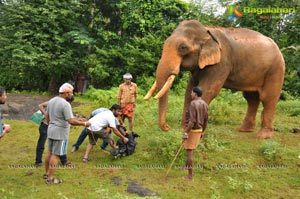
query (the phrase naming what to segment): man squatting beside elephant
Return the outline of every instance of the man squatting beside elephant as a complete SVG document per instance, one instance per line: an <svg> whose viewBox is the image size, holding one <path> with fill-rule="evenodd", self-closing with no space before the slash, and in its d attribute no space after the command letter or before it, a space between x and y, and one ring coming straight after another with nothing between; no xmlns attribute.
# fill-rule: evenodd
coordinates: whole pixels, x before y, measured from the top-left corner
<svg viewBox="0 0 300 199"><path fill-rule="evenodd" d="M201 99L202 94L202 90L198 87L194 87L192 90L191 96L192 100L187 113L186 120L186 126L184 130L183 136L182 136L184 148L186 149L187 155L186 168L188 171L188 176L185 176L184 179L189 180L193 180L193 171L192 173L193 165L193 157L194 151L197 147L202 137L203 137L204 131L206 128L208 120L208 106L206 102Z"/></svg>
<svg viewBox="0 0 300 199"><path fill-rule="evenodd" d="M243 28L214 28L206 27L196 20L181 21L181 23L165 41L163 48L162 55L157 67L156 76L156 80L144 99L148 100L157 89L158 93L154 98L159 100L159 127L166 132L171 127L165 123L168 99L168 92L176 76L183 70L190 71L190 78L186 89L184 107L181 124L182 128L184 126L185 114L191 101L191 92L193 87L197 86L201 87L203 92L202 98L208 105L217 96L222 87L235 90L242 91L248 105L247 112L242 124L238 130L242 132L251 132L255 130L256 122L256 115L260 102L262 102L263 108L261 119L261 126L256 137L259 139L264 139L271 138L274 134L273 124L276 106L279 99L284 79L285 65L283 57L278 47L273 40L265 36L258 32Z"/></svg>

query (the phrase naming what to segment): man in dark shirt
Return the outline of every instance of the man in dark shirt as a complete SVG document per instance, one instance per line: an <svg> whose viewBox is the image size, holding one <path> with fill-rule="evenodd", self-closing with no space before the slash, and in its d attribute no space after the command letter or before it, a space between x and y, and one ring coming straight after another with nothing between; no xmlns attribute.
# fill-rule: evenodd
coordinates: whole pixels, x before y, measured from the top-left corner
<svg viewBox="0 0 300 199"><path fill-rule="evenodd" d="M186 167L188 170L188 175L184 177L184 179L189 180L193 180L192 165L193 167L193 154L199 143L202 136L207 125L208 119L208 106L206 102L201 98L202 94L202 91L200 87L194 87L192 90L191 96L192 100L190 105L189 108L186 119L186 126L184 130L184 133L182 137L183 141L183 145L187 152L187 156Z"/></svg>

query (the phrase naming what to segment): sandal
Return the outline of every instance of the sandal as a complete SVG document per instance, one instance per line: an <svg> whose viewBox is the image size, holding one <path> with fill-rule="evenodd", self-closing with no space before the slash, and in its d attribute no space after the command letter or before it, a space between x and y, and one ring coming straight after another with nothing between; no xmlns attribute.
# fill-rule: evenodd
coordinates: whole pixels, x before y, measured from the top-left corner
<svg viewBox="0 0 300 199"><path fill-rule="evenodd" d="M69 161L68 161L64 164L62 165L66 166L72 166L71 162Z"/></svg>
<svg viewBox="0 0 300 199"><path fill-rule="evenodd" d="M46 180L46 184L50 184L48 185L53 184L59 184L63 182L61 179L51 178L53 179L48 179Z"/></svg>
<svg viewBox="0 0 300 199"><path fill-rule="evenodd" d="M85 163L89 162L91 160L88 158L84 158L81 160Z"/></svg>
<svg viewBox="0 0 300 199"><path fill-rule="evenodd" d="M47 179L48 178L48 174L44 174L43 177L43 179Z"/></svg>

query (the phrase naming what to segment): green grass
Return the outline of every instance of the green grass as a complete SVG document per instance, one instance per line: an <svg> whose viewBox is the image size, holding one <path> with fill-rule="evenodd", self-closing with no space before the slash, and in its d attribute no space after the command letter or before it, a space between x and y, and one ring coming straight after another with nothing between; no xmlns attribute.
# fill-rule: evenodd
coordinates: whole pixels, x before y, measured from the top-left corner
<svg viewBox="0 0 300 199"><path fill-rule="evenodd" d="M255 140L256 133L240 133L235 130L242 121L246 110L246 103L242 98L240 93L231 93L224 90L219 97L213 101L210 107L210 116L205 138L201 142L195 153L194 165L198 166L194 170L194 182L186 182L181 179L187 172L178 168L185 163L185 152L182 150L175 162L167 180L164 178L170 164L179 148L181 140L181 131L179 127L183 102L183 97L171 93L169 97L169 110L167 116L167 121L173 128L168 132L162 132L157 125L157 100L143 101L140 94L135 115L135 125L134 129L141 137L137 139L138 143L136 153L130 156L115 160L96 146L89 155L92 161L87 164L81 162L87 143L87 139L77 152L70 154L71 146L75 141L83 127L72 127L71 130L68 151L68 158L75 166L71 168L59 168L56 172L56 176L63 179L65 183L58 185L46 185L42 177L45 168L32 168L35 156L35 148L38 135L38 126L30 121L21 121L11 120L6 122L12 124L13 131L0 141L0 173L1 179L0 198L121 198L142 198L135 194L131 194L126 191L128 182L134 181L160 195L156 198L216 198L294 198L300 195L300 179L299 175L300 163L300 145L299 141L300 135L292 133L291 129L299 127L299 100L279 101L274 124L277 131L272 140ZM92 100L77 96L75 102L81 102L80 106L74 108L74 112L87 116L91 111L100 106L108 106L116 102L114 94L102 101L101 95L95 94ZM120 178L120 184L113 183L112 178ZM257 117L257 131L260 124L260 111Z"/></svg>

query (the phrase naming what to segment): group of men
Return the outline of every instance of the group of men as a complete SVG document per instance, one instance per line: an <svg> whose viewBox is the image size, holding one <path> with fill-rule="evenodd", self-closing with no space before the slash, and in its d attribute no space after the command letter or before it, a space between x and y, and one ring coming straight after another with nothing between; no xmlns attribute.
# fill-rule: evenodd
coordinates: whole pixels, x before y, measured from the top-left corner
<svg viewBox="0 0 300 199"><path fill-rule="evenodd" d="M110 129L127 144L128 138L125 137L125 132L120 131L118 127L120 124L116 118L122 116L122 124L125 118L128 118L130 129L131 131L133 127L133 113L135 106L135 102L137 94L137 87L135 83L131 82L132 74L126 73L123 77L125 82L119 86L118 100L119 104L112 105L110 109L104 108L100 108L92 112L91 117L87 120L82 118L80 119L75 118L72 112L71 103L74 99L73 92L74 89L72 85L68 83L63 84L59 89L59 95L39 105L39 109L45 117L45 120L41 123L39 128L40 134L36 150L36 160L35 165L40 166L42 163L42 155L44 148L45 140L45 134L48 139L48 152L45 161L45 168L46 172L43 176L47 184L61 184L63 180L53 177L58 164L59 160L65 165L69 164L66 156L68 139L71 125L79 125L84 126L84 128L77 143L81 143L77 147L73 144L72 152L76 151L87 135L89 138L89 142L82 162L87 162L90 160L88 156L91 150L99 138L103 139L104 143L109 144L112 148L116 148L116 145L110 133Z"/></svg>
<svg viewBox="0 0 300 199"><path fill-rule="evenodd" d="M57 184L62 183L62 180L54 177L55 171L58 165L59 158L64 165L68 162L66 156L68 139L71 125L85 126L76 143L72 146L72 152L76 151L87 135L89 136L89 143L82 161L89 162L89 153L99 138L103 139L103 143L101 147L105 148L108 144L113 148L117 148L110 133L110 129L127 144L128 138L125 137L125 132L120 131L118 127L119 123L116 118L121 116L121 125L127 117L128 118L129 128L131 132L133 128L133 115L137 93L137 87L135 83L131 82L132 75L127 73L123 76L124 82L119 86L118 97L118 104L112 105L110 109L104 108L100 108L92 112L91 116L88 120L84 119L75 118L72 111L71 103L74 99L73 92L73 86L68 83L64 83L59 89L59 95L39 105L39 109L45 115L45 120L40 126L40 135L37 146L36 153L36 165L40 166L42 162L41 159L44 148L45 140L45 134L48 139L48 152L45 159L45 173L43 176L47 184ZM193 180L192 165L193 167L193 154L202 137L208 121L208 105L201 99L202 91L200 87L194 87L191 94L192 101L187 113L186 126L182 138L182 143L187 153L186 167L188 170L188 174L184 179L189 180ZM4 136L4 134L10 131L10 126L2 124L2 117L0 117L0 122L3 127L0 132L0 136ZM4 88L0 87L0 102L4 103L6 99L6 93Z"/></svg>

